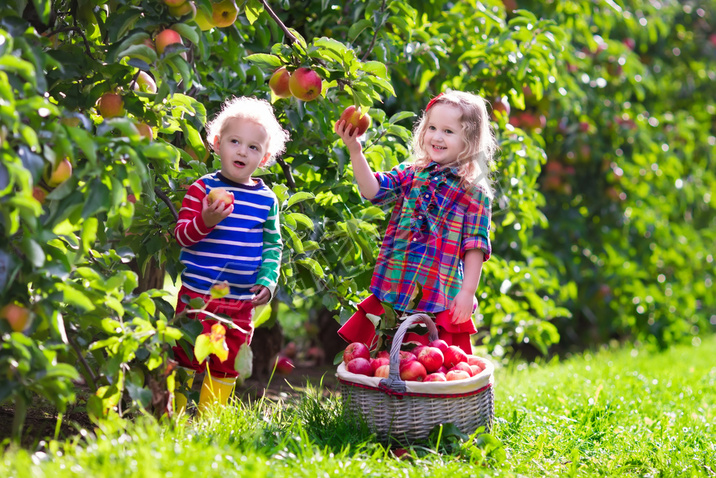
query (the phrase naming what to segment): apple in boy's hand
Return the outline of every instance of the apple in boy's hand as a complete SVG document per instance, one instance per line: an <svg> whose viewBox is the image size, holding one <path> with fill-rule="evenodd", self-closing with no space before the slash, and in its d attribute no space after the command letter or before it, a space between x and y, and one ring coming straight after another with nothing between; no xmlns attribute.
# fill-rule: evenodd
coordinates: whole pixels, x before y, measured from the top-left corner
<svg viewBox="0 0 716 478"><path fill-rule="evenodd" d="M370 361L365 358L359 357L351 360L346 364L347 371L356 374L364 375L369 376L373 376L373 370L371 367Z"/></svg>
<svg viewBox="0 0 716 478"><path fill-rule="evenodd" d="M357 109L353 104L344 110L339 119L339 121L346 121L347 124L357 128L358 134L359 136L365 133L371 124L371 119L367 112L363 112L360 108Z"/></svg>
<svg viewBox="0 0 716 478"><path fill-rule="evenodd" d="M450 368L454 367L458 363L467 361L467 354L459 347L454 345L450 345L443 353L444 357L444 365Z"/></svg>
<svg viewBox="0 0 716 478"><path fill-rule="evenodd" d="M362 358L368 360L370 359L370 352L367 346L363 343L357 342L353 342L346 347L343 354L343 361L347 364L351 361L356 358Z"/></svg>
<svg viewBox="0 0 716 478"><path fill-rule="evenodd" d="M225 188L214 188L209 192L208 197L208 201L209 205L213 204L216 201L222 201L228 209L234 202L234 198L233 194L228 192Z"/></svg>

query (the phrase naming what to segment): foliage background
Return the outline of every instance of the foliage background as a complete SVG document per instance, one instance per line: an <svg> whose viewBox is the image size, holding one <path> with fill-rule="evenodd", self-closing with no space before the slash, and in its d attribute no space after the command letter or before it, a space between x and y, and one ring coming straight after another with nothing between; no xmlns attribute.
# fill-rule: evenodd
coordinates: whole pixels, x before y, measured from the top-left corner
<svg viewBox="0 0 716 478"><path fill-rule="evenodd" d="M0 403L14 401L20 424L23 408L38 393L62 410L78 398L72 382L82 376L92 392L81 398L95 417L144 408L160 412L175 378L167 364L168 346L181 337L193 340L198 332L173 318L173 296L164 286L164 271L176 280L178 247L170 236L185 187L219 164L205 146L203 124L228 95L252 95L273 100L276 112L293 137L285 156L263 176L282 200L282 232L286 243L280 292L265 320L282 320L279 309L310 323L321 309L344 321L366 291L387 212L360 201L346 154L331 127L348 104L370 105L374 126L365 137L367 157L376 169L387 169L407 159L407 145L414 120L431 97L447 88L471 90L497 103L510 102L510 115L495 114L494 127L502 150L495 173L494 256L485 265L481 286L478 345L496 357L560 353L614 340L635 340L661 347L683 340L696 342L716 325L713 290L714 198L714 114L716 39L713 1L599 1L532 2L280 1L271 6L296 40L289 39L261 1L244 2L235 25L203 31L192 20L172 17L162 2L147 0L10 0L0 8L0 304L17 303L31 309L35 319L24 332L14 332L0 320ZM312 66L325 79L324 96L313 102L271 98L267 78L279 64ZM74 175L40 202L32 194L44 173L66 157L73 163ZM169 26L181 33L185 44L156 57L138 44ZM102 119L94 105L103 92L120 91L127 113L119 118ZM158 85L156 94L132 89L139 69L150 73ZM145 122L155 130L151 142L138 133L136 123ZM210 8L210 0L197 0L197 7Z"/></svg>

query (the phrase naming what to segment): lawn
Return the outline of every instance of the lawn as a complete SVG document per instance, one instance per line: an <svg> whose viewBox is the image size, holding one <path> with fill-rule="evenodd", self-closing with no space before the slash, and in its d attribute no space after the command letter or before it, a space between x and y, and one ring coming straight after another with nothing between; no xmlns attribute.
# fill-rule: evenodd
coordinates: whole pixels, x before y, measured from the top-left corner
<svg viewBox="0 0 716 478"><path fill-rule="evenodd" d="M342 420L339 397L324 395L320 386L312 387L296 401L280 403L267 401L241 402L224 410L220 416L170 425L157 423L150 419L137 419L126 430L116 421L83 432L71 440L42 442L38 451L6 449L0 461L0 477L124 476L131 477L236 476L307 477L426 476L716 476L716 337L708 337L697 345L676 347L660 353L631 347L595 352L543 364L516 364L496 370L496 423L491 435L462 443L453 436L444 434L438 447L435 442L412 447L400 460L390 450L374 442L366 430Z"/></svg>

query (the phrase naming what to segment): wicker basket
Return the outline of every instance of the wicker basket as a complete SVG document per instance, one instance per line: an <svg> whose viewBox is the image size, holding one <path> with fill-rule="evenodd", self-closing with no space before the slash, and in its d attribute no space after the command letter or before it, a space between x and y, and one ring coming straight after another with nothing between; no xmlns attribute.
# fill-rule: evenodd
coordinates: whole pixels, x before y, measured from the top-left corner
<svg viewBox="0 0 716 478"><path fill-rule="evenodd" d="M389 378L369 377L348 372L342 362L338 368L337 375L340 383L344 408L353 414L363 418L381 442L392 439L410 442L427 438L430 432L436 425L451 423L464 433L471 434L481 427L490 432L494 416L493 365L488 362L484 371L470 379L448 382L406 382L399 378L399 352L407 329L417 321L427 324L430 341L438 339L436 326L426 314L416 314L408 317L403 321L393 339L390 354L390 373Z"/></svg>

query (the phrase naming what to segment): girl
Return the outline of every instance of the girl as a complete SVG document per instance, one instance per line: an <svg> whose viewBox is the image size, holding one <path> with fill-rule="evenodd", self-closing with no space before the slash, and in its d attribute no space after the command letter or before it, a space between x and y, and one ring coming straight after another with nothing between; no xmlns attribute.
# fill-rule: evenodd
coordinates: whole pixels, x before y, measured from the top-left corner
<svg viewBox="0 0 716 478"><path fill-rule="evenodd" d="M398 312L422 312L434 314L440 337L450 345L458 345L468 353L473 353L470 335L477 332L471 317L477 306L476 292L483 264L491 255L490 230L492 191L489 172L497 148L484 99L470 93L451 91L439 95L429 102L414 131L412 148L413 164L402 164L388 172L374 173L363 154L356 129L340 120L334 128L349 150L355 178L362 196L377 205L396 200L376 263L370 289L373 294L359 304L358 310L337 332L348 342L362 342L374 346L376 339L374 326L365 314L383 314L382 302L390 303ZM422 298L413 310L406 310L418 282L422 287ZM426 337L412 334L410 340L426 341Z"/></svg>
<svg viewBox="0 0 716 478"><path fill-rule="evenodd" d="M192 381L194 373L208 370L203 382L198 407L201 412L212 403L226 404L238 377L233 363L242 344L250 344L253 330L252 319L254 307L265 304L271 299L279 276L282 247L280 233L278 201L272 190L259 179L251 176L257 168L266 166L284 150L288 135L278 122L269 103L255 98L241 97L225 101L220 113L207 126L208 140L221 162L221 170L204 176L191 185L183 201L175 231L176 240L182 247L180 261L185 265L176 313L180 313L187 307L180 297L203 298L208 312L228 315L239 329L227 328L225 339L228 349L228 358L223 362L211 354L205 363L198 364L191 349L188 354L179 344L173 350L178 364L187 369ZM220 299L211 299L211 286L224 281L229 283L229 293ZM210 200L211 190L223 188L228 201ZM204 333L209 332L216 321L200 314ZM177 411L184 410L186 396L177 393Z"/></svg>

